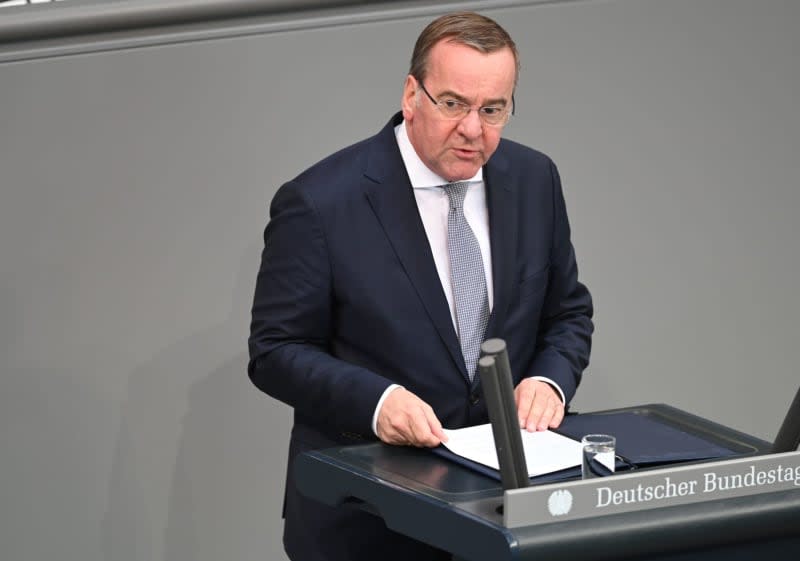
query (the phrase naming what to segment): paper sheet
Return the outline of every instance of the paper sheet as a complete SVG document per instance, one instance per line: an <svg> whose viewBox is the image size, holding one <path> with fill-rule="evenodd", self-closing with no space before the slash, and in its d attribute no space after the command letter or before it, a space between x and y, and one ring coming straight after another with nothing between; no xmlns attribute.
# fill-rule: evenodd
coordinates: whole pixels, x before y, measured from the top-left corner
<svg viewBox="0 0 800 561"><path fill-rule="evenodd" d="M523 447L529 476L533 477L580 465L582 447L580 442L551 431L529 432L521 428ZM455 430L445 429L448 440L444 445L454 453L481 464L499 470L499 465L491 425L485 424Z"/></svg>

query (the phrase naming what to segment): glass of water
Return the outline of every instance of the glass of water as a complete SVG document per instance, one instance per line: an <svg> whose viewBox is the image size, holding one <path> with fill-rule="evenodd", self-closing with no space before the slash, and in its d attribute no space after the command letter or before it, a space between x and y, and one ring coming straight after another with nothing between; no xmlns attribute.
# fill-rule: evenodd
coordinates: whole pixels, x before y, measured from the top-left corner
<svg viewBox="0 0 800 561"><path fill-rule="evenodd" d="M615 470L615 448L616 440L614 436L602 434L590 434L582 437L582 479L588 479L602 477L613 474Z"/></svg>

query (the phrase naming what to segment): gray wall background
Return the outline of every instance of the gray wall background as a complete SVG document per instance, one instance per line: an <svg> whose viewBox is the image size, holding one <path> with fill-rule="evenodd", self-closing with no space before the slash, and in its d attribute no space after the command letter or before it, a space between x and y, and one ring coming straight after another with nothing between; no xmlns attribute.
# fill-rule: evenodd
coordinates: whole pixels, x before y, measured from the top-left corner
<svg viewBox="0 0 800 561"><path fill-rule="evenodd" d="M417 3L388 3L87 37L0 43L0 549L3 559L21 561L282 559L280 511L290 410L252 388L246 375L249 311L268 204L278 185L335 149L378 131L398 105L413 41L426 22L446 8ZM800 3L785 0L601 0L569 2L458 2L446 7L480 8L506 26L518 42L523 62L517 113L506 135L550 153L562 172L582 276L594 294L597 312L594 353L574 406L583 411L650 402L665 402L771 441L798 384L794 358L800 335L798 235L800 119L800 70L796 58ZM69 2L44 7L66 10Z"/></svg>

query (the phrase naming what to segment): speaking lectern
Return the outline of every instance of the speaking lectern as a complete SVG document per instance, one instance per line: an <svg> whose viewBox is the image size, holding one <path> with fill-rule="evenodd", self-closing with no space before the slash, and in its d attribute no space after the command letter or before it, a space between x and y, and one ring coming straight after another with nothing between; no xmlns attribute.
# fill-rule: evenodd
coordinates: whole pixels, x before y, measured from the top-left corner
<svg viewBox="0 0 800 561"><path fill-rule="evenodd" d="M378 443L319 450L302 454L293 465L301 492L324 503L341 508L360 508L381 517L389 528L452 553L455 559L474 561L530 560L564 561L637 560L672 561L704 560L748 561L761 558L771 561L800 559L800 452L771 454L772 444L661 403L592 413L597 417L632 414L731 451L731 458L638 466L605 478L583 481L573 476L504 492L499 476L495 478L425 450L390 446Z"/></svg>

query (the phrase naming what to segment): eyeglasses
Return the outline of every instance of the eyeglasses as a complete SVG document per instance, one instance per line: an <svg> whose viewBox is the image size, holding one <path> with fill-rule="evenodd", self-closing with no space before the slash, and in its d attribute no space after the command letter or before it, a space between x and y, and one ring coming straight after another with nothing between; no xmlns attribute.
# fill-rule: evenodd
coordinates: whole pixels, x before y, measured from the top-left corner
<svg viewBox="0 0 800 561"><path fill-rule="evenodd" d="M456 99L448 98L437 100L431 96L421 80L417 80L422 90L430 100L437 108L444 119L449 120L460 120L467 116L472 109L470 105ZM502 126L506 124L514 113L515 101L512 93L512 100L511 109L504 106L484 106L476 109L479 117L483 123L489 126Z"/></svg>

